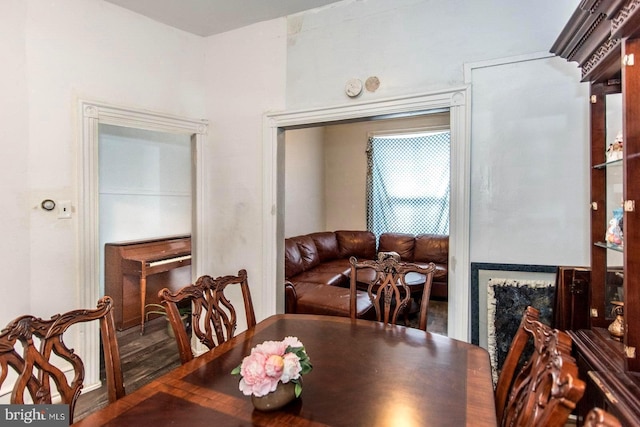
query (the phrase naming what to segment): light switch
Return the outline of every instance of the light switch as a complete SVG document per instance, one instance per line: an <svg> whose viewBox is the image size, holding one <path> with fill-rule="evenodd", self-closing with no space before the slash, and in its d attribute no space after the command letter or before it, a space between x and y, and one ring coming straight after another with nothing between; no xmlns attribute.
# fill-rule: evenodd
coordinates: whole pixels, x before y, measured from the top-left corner
<svg viewBox="0 0 640 427"><path fill-rule="evenodd" d="M72 214L71 207L71 201L67 200L63 200L65 201L59 201L58 204L58 218L61 219L70 219Z"/></svg>

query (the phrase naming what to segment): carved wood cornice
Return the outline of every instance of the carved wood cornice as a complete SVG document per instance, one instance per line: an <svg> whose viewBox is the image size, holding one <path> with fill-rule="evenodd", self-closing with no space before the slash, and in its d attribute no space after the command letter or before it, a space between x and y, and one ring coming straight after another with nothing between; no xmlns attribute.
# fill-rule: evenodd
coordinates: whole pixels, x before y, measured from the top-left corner
<svg viewBox="0 0 640 427"><path fill-rule="evenodd" d="M620 30L634 15L640 6L640 0L629 0L620 10L617 14L612 20L611 30L613 34L617 35Z"/></svg>
<svg viewBox="0 0 640 427"><path fill-rule="evenodd" d="M595 14L578 8L574 13L571 20L565 27L551 48L551 52L570 61L576 61L580 64L585 56L594 50L593 43L594 34L599 34L603 31L596 31L602 25L606 15L599 13Z"/></svg>
<svg viewBox="0 0 640 427"><path fill-rule="evenodd" d="M570 61L576 61L581 69L583 81L605 81L616 76L619 72L620 68L619 58L622 44L621 40L632 34L632 29L637 28L640 21L640 6L640 0L583 0L575 11L551 48L551 52Z"/></svg>
<svg viewBox="0 0 640 427"><path fill-rule="evenodd" d="M574 57L582 50L586 43L592 36L596 29L602 22L605 18L605 14L598 14L594 22L589 26L587 31L583 34L578 43L575 47L567 57L566 59L569 61L575 60Z"/></svg>
<svg viewBox="0 0 640 427"><path fill-rule="evenodd" d="M602 0L584 0L580 3L579 8L583 10L587 10L592 13L595 13L598 9L601 4L602 4Z"/></svg>
<svg viewBox="0 0 640 427"><path fill-rule="evenodd" d="M582 67L582 79L586 80L589 75L598 67L609 54L617 49L620 45L620 39L610 39L597 50L591 57Z"/></svg>

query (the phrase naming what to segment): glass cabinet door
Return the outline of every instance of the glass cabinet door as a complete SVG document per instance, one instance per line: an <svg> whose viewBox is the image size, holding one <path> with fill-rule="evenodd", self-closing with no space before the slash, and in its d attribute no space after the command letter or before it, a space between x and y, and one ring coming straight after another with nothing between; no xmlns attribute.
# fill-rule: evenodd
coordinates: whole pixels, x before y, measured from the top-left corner
<svg viewBox="0 0 640 427"><path fill-rule="evenodd" d="M606 94L606 151L605 155L606 163L606 200L607 228L603 235L607 248L607 271L605 281L605 319L615 318L611 301L623 301L623 256L624 246L623 223L623 180L622 143L623 145L622 94Z"/></svg>

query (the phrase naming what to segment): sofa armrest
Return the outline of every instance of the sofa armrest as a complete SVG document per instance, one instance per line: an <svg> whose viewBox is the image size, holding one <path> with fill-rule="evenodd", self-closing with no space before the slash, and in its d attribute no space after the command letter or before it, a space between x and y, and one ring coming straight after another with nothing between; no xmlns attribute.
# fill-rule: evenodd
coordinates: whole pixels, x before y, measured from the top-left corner
<svg viewBox="0 0 640 427"><path fill-rule="evenodd" d="M295 288L293 284L289 281L285 281L284 287L285 293L285 313L296 313L297 309L297 296Z"/></svg>

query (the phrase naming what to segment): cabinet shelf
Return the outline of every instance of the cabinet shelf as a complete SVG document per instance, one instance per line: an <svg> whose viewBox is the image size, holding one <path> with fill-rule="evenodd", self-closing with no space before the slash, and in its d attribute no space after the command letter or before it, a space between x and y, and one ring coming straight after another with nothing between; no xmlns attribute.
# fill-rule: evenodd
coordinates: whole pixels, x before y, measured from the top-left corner
<svg viewBox="0 0 640 427"><path fill-rule="evenodd" d="M605 242L595 242L594 245L595 246L623 253L624 251L624 246L614 244Z"/></svg>
<svg viewBox="0 0 640 427"><path fill-rule="evenodd" d="M618 159L620 160L616 160L602 163L594 165L593 168L596 169L604 169L611 166L616 166L620 167L623 166L623 159Z"/></svg>

